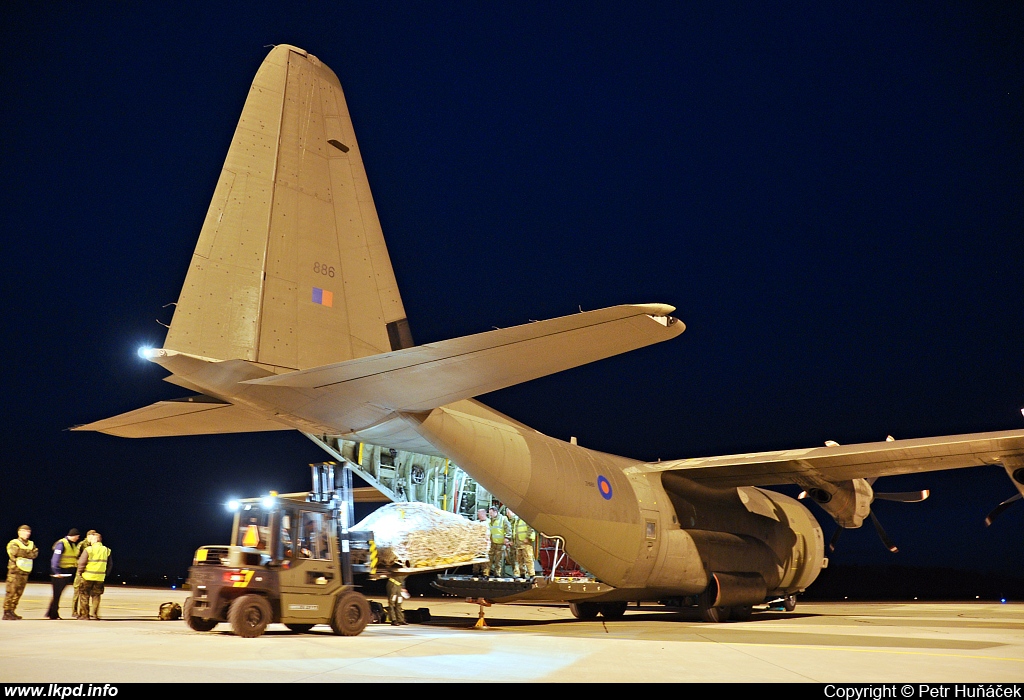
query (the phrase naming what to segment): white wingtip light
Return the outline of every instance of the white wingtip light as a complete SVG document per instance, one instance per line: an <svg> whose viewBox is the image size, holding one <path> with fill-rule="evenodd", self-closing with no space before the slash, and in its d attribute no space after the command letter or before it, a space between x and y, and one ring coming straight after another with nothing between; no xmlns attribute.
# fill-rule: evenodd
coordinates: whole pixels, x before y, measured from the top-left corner
<svg viewBox="0 0 1024 700"><path fill-rule="evenodd" d="M828 447L833 447L840 446L838 445L840 444L835 441L831 440L827 440L824 444Z"/></svg>
<svg viewBox="0 0 1024 700"><path fill-rule="evenodd" d="M138 357L149 360L155 358L161 354L161 350L147 346L142 346L137 351Z"/></svg>

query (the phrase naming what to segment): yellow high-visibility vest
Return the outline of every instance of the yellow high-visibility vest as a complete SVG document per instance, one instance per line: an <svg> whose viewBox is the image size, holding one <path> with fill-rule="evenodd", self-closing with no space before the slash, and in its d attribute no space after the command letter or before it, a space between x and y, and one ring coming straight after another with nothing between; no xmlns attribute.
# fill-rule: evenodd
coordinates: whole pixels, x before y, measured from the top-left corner
<svg viewBox="0 0 1024 700"><path fill-rule="evenodd" d="M62 569L72 569L76 568L81 544L70 542L66 537L59 541L64 543L64 548L60 557L58 566Z"/></svg>
<svg viewBox="0 0 1024 700"><path fill-rule="evenodd" d="M490 539L492 543L503 543L506 536L506 527L507 519L500 515L492 519L491 519L489 527L490 531Z"/></svg>
<svg viewBox="0 0 1024 700"><path fill-rule="evenodd" d="M88 554L88 561L83 575L83 579L91 581L96 581L100 582L104 581L107 568L107 562L111 553L110 549L100 543L95 543L85 549Z"/></svg>
<svg viewBox="0 0 1024 700"><path fill-rule="evenodd" d="M524 520L519 519L515 526L515 538L518 543L523 544L530 543L534 538L534 532Z"/></svg>
<svg viewBox="0 0 1024 700"><path fill-rule="evenodd" d="M18 569L29 574L32 569L33 563L32 559L24 557L17 557L15 562ZM31 551L36 547L31 540L27 541L27 544L22 544L20 539L15 538L7 545L9 550L10 545L16 543L19 548Z"/></svg>

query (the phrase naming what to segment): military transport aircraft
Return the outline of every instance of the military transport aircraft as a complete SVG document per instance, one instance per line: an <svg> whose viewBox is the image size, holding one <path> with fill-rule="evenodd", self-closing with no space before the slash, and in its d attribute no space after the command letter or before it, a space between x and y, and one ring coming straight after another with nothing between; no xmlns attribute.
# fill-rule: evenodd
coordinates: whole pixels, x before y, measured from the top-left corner
<svg viewBox="0 0 1024 700"><path fill-rule="evenodd" d="M303 49L279 44L264 60L250 89L163 344L143 354L170 372L167 380L197 393L75 428L131 437L293 430L449 458L539 531L561 539L568 554L595 576L595 583L542 586L490 595L496 601L537 598L570 600L580 617L621 615L628 601L691 600L706 621L748 618L753 606L778 597L792 604L828 562L821 525L800 500L761 487L796 484L843 528L857 528L870 517L873 499L918 500L927 493L879 494L872 489L877 477L987 465L1002 465L1019 493L1024 493L1024 430L876 442L648 463L596 451L547 436L474 400L475 396L673 338L685 331L671 306L659 303L626 304L420 346L414 345L340 83L329 67Z"/></svg>

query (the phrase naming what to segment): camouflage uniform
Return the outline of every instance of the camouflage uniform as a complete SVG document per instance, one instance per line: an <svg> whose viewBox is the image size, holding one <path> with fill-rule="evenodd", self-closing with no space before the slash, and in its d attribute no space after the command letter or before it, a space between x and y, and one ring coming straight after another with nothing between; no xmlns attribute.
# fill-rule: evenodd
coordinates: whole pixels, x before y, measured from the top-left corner
<svg viewBox="0 0 1024 700"><path fill-rule="evenodd" d="M25 589L32 566L32 562L38 555L38 549L31 540L24 540L19 537L11 540L7 545L8 563L4 604L3 619L8 620L22 619L15 611ZM29 529L23 526L19 531L25 529Z"/></svg>
<svg viewBox="0 0 1024 700"><path fill-rule="evenodd" d="M531 578L535 577L534 550L535 531L521 518L516 518L512 523L512 535L515 559L514 570L514 576Z"/></svg>
<svg viewBox="0 0 1024 700"><path fill-rule="evenodd" d="M483 571L483 576L490 576L493 570L497 576L503 575L503 558L506 538L510 535L510 527L508 519L503 514L497 514L489 520L490 539L489 560Z"/></svg>
<svg viewBox="0 0 1024 700"><path fill-rule="evenodd" d="M73 583L73 592L71 612L72 618L77 618L82 614L80 608L85 607L82 605L81 586L82 578L81 574L76 572Z"/></svg>
<svg viewBox="0 0 1024 700"><path fill-rule="evenodd" d="M71 612L72 618L77 619L81 616L88 617L88 600L84 606L82 603L83 599L81 593L82 574L76 571L73 583L73 594ZM96 531L91 529L87 533L87 537L96 533ZM84 545L80 545L80 549L84 548Z"/></svg>
<svg viewBox="0 0 1024 700"><path fill-rule="evenodd" d="M404 599L403 591L404 587L405 576L397 575L390 575L387 580L386 590L388 598L388 608L391 625L404 625L409 624L405 619L404 612L402 606Z"/></svg>
<svg viewBox="0 0 1024 700"><path fill-rule="evenodd" d="M79 611L78 619L86 619L99 620L99 610L101 597L105 591L104 582L105 578L112 569L112 559L111 550L104 545L100 536L97 532L94 536L95 541L82 549L78 566L78 572L82 577L80 588Z"/></svg>

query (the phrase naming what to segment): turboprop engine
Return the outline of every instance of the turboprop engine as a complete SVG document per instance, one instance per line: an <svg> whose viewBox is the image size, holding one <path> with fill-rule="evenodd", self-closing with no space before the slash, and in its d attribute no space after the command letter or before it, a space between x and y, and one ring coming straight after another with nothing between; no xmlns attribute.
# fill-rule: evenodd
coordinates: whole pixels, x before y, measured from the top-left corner
<svg viewBox="0 0 1024 700"><path fill-rule="evenodd" d="M864 521L869 515L874 496L872 487L867 480L859 478L836 483L826 482L806 490L806 495L821 506L836 522L840 527L849 529L862 527Z"/></svg>
<svg viewBox="0 0 1024 700"><path fill-rule="evenodd" d="M837 540L843 529L860 528L866 518L870 518L877 534L886 548L895 553L899 549L890 539L870 507L875 500L884 500L900 502L919 502L928 498L931 492L927 490L885 493L874 491L873 487L874 479L865 479L859 478L836 483L824 481L819 481L802 493L799 498L809 497L831 515L839 526L834 533L828 545L830 551L834 551Z"/></svg>
<svg viewBox="0 0 1024 700"><path fill-rule="evenodd" d="M784 596L803 591L813 582L825 564L824 540L821 528L811 512L796 500L783 494L753 487L713 488L702 486L676 473L667 472L662 475L662 483L675 511L680 526L679 535L692 542L703 564L707 585L702 594L702 615L707 610L711 620L717 619L715 610L732 607L734 611L764 602L767 597ZM652 586L669 585L675 573L665 566L655 569L647 583Z"/></svg>

